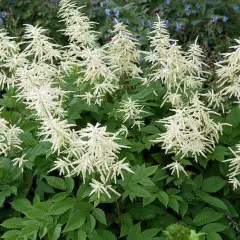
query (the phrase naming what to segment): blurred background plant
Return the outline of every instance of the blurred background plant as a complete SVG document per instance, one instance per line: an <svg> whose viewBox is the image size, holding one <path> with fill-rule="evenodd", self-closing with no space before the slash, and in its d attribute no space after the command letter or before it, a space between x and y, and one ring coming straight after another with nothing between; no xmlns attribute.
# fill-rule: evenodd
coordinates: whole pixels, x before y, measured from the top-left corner
<svg viewBox="0 0 240 240"><path fill-rule="evenodd" d="M149 0L105 0L101 1L93 0L77 0L77 4L87 6L84 10L91 20L100 23L96 26L97 30L103 33L101 40L103 43L110 40L113 26L116 21L121 21L129 25L130 30L135 32L137 38L143 47L147 47L147 40L146 36L150 29L157 14L166 21L168 28L172 37L179 40L180 44L187 45L195 40L198 35L202 47L207 55L216 60L220 59L219 52L225 51L231 45L231 40L238 37L238 29L240 25L240 0L163 0L159 1ZM57 22L56 16L58 5L58 0L45 0L40 2L37 0L0 0L0 25L7 28L13 34L17 36L21 36L23 32L23 24L39 24L48 29L60 29L64 26ZM57 31L50 31L52 36L56 40L64 43L65 39Z"/></svg>

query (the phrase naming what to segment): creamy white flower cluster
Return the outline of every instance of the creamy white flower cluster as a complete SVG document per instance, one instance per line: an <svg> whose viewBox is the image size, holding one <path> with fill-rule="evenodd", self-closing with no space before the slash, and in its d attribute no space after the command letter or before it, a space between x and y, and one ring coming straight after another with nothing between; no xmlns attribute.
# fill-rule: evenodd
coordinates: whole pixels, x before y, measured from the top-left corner
<svg viewBox="0 0 240 240"><path fill-rule="evenodd" d="M240 101L240 40L234 40L236 41L238 45L231 47L233 51L229 53L224 53L223 56L224 59L216 64L217 68L218 66L217 73L218 79L216 85L217 90L220 96L225 98L234 97L236 98L239 103Z"/></svg>
<svg viewBox="0 0 240 240"><path fill-rule="evenodd" d="M236 149L234 152L230 147L230 151L233 153L234 157L230 159L226 160L225 161L225 162L229 162L229 172L228 176L229 178L229 182L233 185L233 189L237 189L240 188L240 179L239 181L240 175L240 144L238 144L236 145Z"/></svg>
<svg viewBox="0 0 240 240"><path fill-rule="evenodd" d="M69 37L70 44L69 44L63 67L68 68L67 66L73 64L81 68L81 77L79 77L76 83L79 87L83 83L90 83L91 89L78 96L84 99L89 104L93 103L100 105L107 94L113 94L119 87L119 78L127 76L138 77L142 72L138 66L140 55L140 53L137 49L137 44L130 31L129 32L122 23L117 23L114 27L114 33L115 35L111 41L103 47L99 47L96 41L98 33L92 30L93 28L93 23L89 22L89 19L80 12L81 7L79 8L76 3L69 0L60 1L59 17L65 22L66 28L63 33Z"/></svg>
<svg viewBox="0 0 240 240"><path fill-rule="evenodd" d="M146 56L146 60L152 64L153 73L150 74L148 82L157 81L161 81L167 90L162 105L166 102L172 103L174 115L165 118L158 121L165 127L166 131L160 135L154 142L161 143L163 148L167 153L172 152L176 154L177 158L173 163L167 165L164 169L170 169L172 174L175 173L179 176L180 171L186 173L182 165L181 160L185 157L192 157L197 161L199 156L206 157L206 153L211 151L215 147L215 143L219 140L219 136L222 132L222 124L214 122L210 116L212 114L217 114L209 109L200 99L200 95L196 90L201 87L205 80L202 76L209 74L203 70L207 66L203 61L203 53L201 49L197 44L197 38L195 43L191 44L186 52L182 51L181 46L178 45L176 40L171 39L169 34L166 28L166 24L158 18L158 22L155 23L149 37L151 50L149 54Z"/></svg>
<svg viewBox="0 0 240 240"><path fill-rule="evenodd" d="M130 31L126 29L126 26L121 23L117 22L115 26L114 27L114 32L113 30L114 35L111 41L104 46L103 48L107 51L109 58L109 64L112 71L119 77L138 77L140 76L138 75L142 73L142 71L138 65L139 65L140 53L141 53L137 48L138 44L136 39L135 39Z"/></svg>
<svg viewBox="0 0 240 240"><path fill-rule="evenodd" d="M123 123L124 123L128 120L130 120L134 123L132 123L132 128L135 126L137 126L140 131L141 126L145 124L144 123L141 116L142 113L145 113L144 109L143 111L144 106L141 105L138 100L133 100L130 98L126 99L128 100L123 100L120 104L120 109L117 110L117 112L121 112L124 113L124 119Z"/></svg>
<svg viewBox="0 0 240 240"><path fill-rule="evenodd" d="M2 29L0 29L0 43L1 41L0 48L0 60L1 64L3 62L14 54L18 49L18 48L14 41L11 40L15 39L13 37L9 37L6 32Z"/></svg>
<svg viewBox="0 0 240 240"><path fill-rule="evenodd" d="M160 20L160 17L157 22L153 25L153 29L149 36L151 50L149 54L147 55L146 60L153 64L152 65L153 73L149 76L148 82L157 81L161 81L166 87L167 91L164 102L170 102L173 106L178 108L183 104L181 98L181 94L185 94L188 95L190 91L201 87L205 79L202 77L205 72L202 68L207 65L202 61L203 56L201 48L197 45L197 41L189 46L189 50L186 52L182 52L181 46L177 45L177 41L170 38L169 34L166 28L166 24Z"/></svg>
<svg viewBox="0 0 240 240"><path fill-rule="evenodd" d="M100 181L93 179L91 186L93 187L91 194L96 193L98 197L104 192L110 197L108 190L118 194L111 186L110 184L112 180L116 183L117 177L120 176L124 179L123 174L123 170L130 172L132 172L127 163L123 163L125 159L118 161L117 155L121 149L126 147L117 143L118 138L116 134L110 133L106 131L106 127L101 127L100 124L93 125L88 123L87 127L75 132L74 130L72 133L72 140L69 144L68 148L64 152L67 156L59 159L55 161L55 167L51 170L60 169L60 174L69 175L80 175L85 182L87 176L92 175L98 173L99 175Z"/></svg>
<svg viewBox="0 0 240 240"><path fill-rule="evenodd" d="M113 93L118 87L118 81L116 76L110 69L108 65L108 60L106 52L103 48L97 46L96 40L98 33L92 30L93 25L85 15L80 12L81 7L79 8L75 2L67 0L61 0L60 3L59 16L66 25L66 29L63 30L65 35L69 37L70 43L67 50L67 54L65 56L65 65L69 65L73 64L81 68L80 72L82 76L78 78L76 83L80 88L82 84L87 82L91 85L91 89L83 94L78 96L86 100L88 104L94 103L100 105L103 100L104 96L108 93Z"/></svg>
<svg viewBox="0 0 240 240"><path fill-rule="evenodd" d="M61 55L59 49L60 46L51 42L52 40L50 37L46 36L46 34L47 30L39 26L34 26L27 24L26 25L24 37L25 41L22 42L22 44L27 44L27 46L24 50L23 55L24 53L27 57L28 56L34 57L33 61L35 62L39 62L50 61L51 65L55 59L60 59Z"/></svg>
<svg viewBox="0 0 240 240"><path fill-rule="evenodd" d="M118 194L111 185L112 181L116 182L118 176L123 177L123 170L132 172L127 163L124 163L124 159L119 162L117 155L124 146L115 143L118 135L106 132L106 127L102 127L98 124L94 126L90 124L85 128L78 131L72 129L73 125L67 122L62 104L67 93L59 86L59 78L61 80L62 66L61 62L57 64L61 54L60 47L51 43L51 39L45 36L45 30L37 26L35 27L28 25L26 27L26 34L24 35L26 47L23 52L19 52L18 45L9 38L5 43L9 45L16 45L15 51L7 58L3 64L5 69L7 67L6 63L10 63L10 58L21 59L18 61L13 61L11 65L11 76L6 77L5 81L1 83L1 87L8 86L17 87L17 98L22 100L33 113L33 117L41 122L41 126L38 134L40 137L41 141L49 141L52 145L52 153L56 152L58 157L54 163L53 170L60 170L60 175L73 176L80 175L84 182L89 175L92 180L91 186L93 187L91 195L95 193L97 197L104 193L110 197L110 192ZM3 127L5 122L2 119L2 129L5 133L2 137L2 151L6 154L9 146L12 145L17 148L19 142L15 136L21 130L12 126L8 129ZM26 161L24 154L23 156L12 160L13 164L22 168ZM53 53L59 54L51 54L51 48ZM6 135L6 141L3 139Z"/></svg>
<svg viewBox="0 0 240 240"><path fill-rule="evenodd" d="M237 99L236 103L240 103L240 62L239 63L240 57L240 40L236 39L237 46L229 47L234 50L229 53L222 53L223 60L216 63L215 64L217 68L216 72L217 74L217 79L214 83L213 88L206 93L201 95L207 97L208 101L208 106L215 108L221 108L222 112L224 112L224 103L227 102L230 98Z"/></svg>
<svg viewBox="0 0 240 240"><path fill-rule="evenodd" d="M100 105L104 98L107 93L112 94L119 88L118 84L118 80L116 76L110 69L107 64L108 58L105 51L101 48L96 48L92 49L86 48L81 51L81 56L83 60L79 65L83 67L84 70L82 72L84 75L84 77L78 79L77 84L80 85L85 82L89 82L91 85L91 91L83 94L79 96L86 100L89 105L93 102Z"/></svg>
<svg viewBox="0 0 240 240"><path fill-rule="evenodd" d="M234 51L222 54L223 56L223 60L216 63L215 64L217 68L216 72L217 74L217 79L213 83L212 88L205 93L200 95L207 97L208 107L216 108L220 108L223 113L225 112L224 103L231 97L236 98L238 103L240 100L240 87L239 80L240 76L239 73L240 45L230 47L234 49ZM240 43L239 39L235 41L239 44Z"/></svg>
<svg viewBox="0 0 240 240"><path fill-rule="evenodd" d="M205 107L203 102L199 100L199 96L196 92L190 99L190 103L182 108L174 109L175 114L166 118L159 120L159 123L162 123L166 129L166 132L161 134L154 142L160 142L167 153L172 152L176 153L176 156L180 154L181 158L187 156L192 155L196 161L199 156L203 156L206 157L205 153L211 151L215 147L215 143L219 140L219 133L222 133L222 123L216 123L211 119L210 114L218 114L208 109L210 108Z"/></svg>
<svg viewBox="0 0 240 240"><path fill-rule="evenodd" d="M43 140L51 142L53 152L60 152L61 147L67 146L67 144L69 137L69 128L72 126L63 119L65 112L61 105L66 94L59 86L57 81L59 73L58 67L53 64L54 60L57 60L61 55L58 45L52 44L50 38L45 36L45 30L37 26L26 25L26 33L23 37L27 45L23 52L17 54L25 58L24 65L16 65L11 78L18 90L17 95L17 99L22 99L28 108L34 111L35 118L41 122L41 127L39 132L39 136L43 136ZM28 59L34 59L31 61Z"/></svg>
<svg viewBox="0 0 240 240"><path fill-rule="evenodd" d="M22 131L19 127L9 124L5 119L0 117L0 155L2 155L7 156L9 152L12 148L22 149L21 146L22 141L19 139L19 135Z"/></svg>
<svg viewBox="0 0 240 240"><path fill-rule="evenodd" d="M236 103L240 103L240 40L236 39L237 46L230 47L234 50L229 53L223 53L223 60L215 64L218 67L217 72L218 79L216 82L216 90L215 97L211 97L214 104L219 104L220 102L223 106L224 101L229 101L229 97L237 100ZM229 181L233 186L234 189L240 188L240 144L237 144L235 151L230 148L230 151L233 153L234 157L224 161L229 163L229 171L228 178L229 176ZM224 107L223 110L224 112Z"/></svg>
<svg viewBox="0 0 240 240"><path fill-rule="evenodd" d="M95 46L97 37L96 32L92 30L93 28L93 24L95 23L90 22L88 17L81 13L80 9L84 7L78 7L76 3L77 2L75 2L71 0L61 0L59 3L59 16L62 20L65 23L66 27L62 32L68 37L69 37L69 41L75 45L82 47L91 46Z"/></svg>
<svg viewBox="0 0 240 240"><path fill-rule="evenodd" d="M1 66L0 75L0 87L6 86L8 88L13 85L14 85L14 81L10 78L6 74L3 69L8 67L11 72L13 65L19 64L23 62L16 57L16 53L19 49L19 46L14 43L13 38L8 36L4 30L0 30L0 62ZM0 155L7 156L11 149L15 149L22 150L21 145L22 141L19 138L19 134L23 132L19 127L9 124L4 118L0 118ZM21 161L21 159L26 156L24 154L22 158L14 158L12 161L14 165L18 164L18 167L23 170L23 163L28 160Z"/></svg>

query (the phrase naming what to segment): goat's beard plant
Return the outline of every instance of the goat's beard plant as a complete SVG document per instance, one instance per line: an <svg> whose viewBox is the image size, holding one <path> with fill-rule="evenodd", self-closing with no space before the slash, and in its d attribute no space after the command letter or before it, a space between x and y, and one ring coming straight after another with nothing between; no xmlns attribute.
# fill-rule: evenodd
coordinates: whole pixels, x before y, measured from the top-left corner
<svg viewBox="0 0 240 240"><path fill-rule="evenodd" d="M196 42L190 46L188 51L184 52L175 40L170 39L165 24L158 19L149 37L151 52L143 52L138 49L138 43L122 23L116 23L113 31L115 35L111 41L102 47L98 45L97 40L99 33L93 31L93 25L86 16L82 14L74 2L67 0L60 0L59 16L66 26L62 33L69 38L69 45L64 47L56 44L46 34L46 30L38 26L26 25L26 29L23 42L18 43L4 32L0 31L0 54L1 68L0 81L1 87L7 91L14 89L17 99L23 102L38 124L40 123L38 131L39 141L51 142L51 154L55 154L56 158L48 172L59 171L59 175L69 176L80 176L83 182L90 181L91 190L89 194L99 198L103 196L111 198L112 194L120 195L111 184L116 183L119 176L124 180L124 173L129 172L134 174L125 158L119 160L119 154L128 147L119 143L120 135L128 136L141 129L144 125L144 117L151 116L151 111L147 111L147 105L152 105L133 90L140 86L151 89L155 83L160 83L165 87L166 91L161 105L171 103L173 114L158 121L166 130L152 141L160 143L165 152L175 154L173 162L164 167L171 170L171 174L177 173L178 178L181 173L188 174L183 165L186 158L193 159L196 163L201 156L206 157L209 152L213 151L223 130L223 123L215 122L211 116L220 115L214 109L219 112L224 109L224 102L228 97L236 97L239 102L239 47L235 47L235 52L226 55L226 60L217 64L219 77L216 88L204 93L203 84L210 74L205 70L206 66L202 60L202 52ZM113 132L107 131L108 125L102 127L100 123L87 123L86 127L79 126L75 123L68 121L68 113L64 108L67 102L78 101L85 102L92 107L99 105L99 110L110 97L115 101L110 107L108 114L115 116L116 120L122 119L121 126ZM25 148L21 148L21 140L17 138L22 131L19 127L13 126L1 118L1 154L6 156L12 147L19 150L18 155L13 160L13 165L17 165L23 170L27 163L28 154ZM239 146L238 150L233 152L235 157L230 160L230 182L237 189L240 185L238 178L240 173ZM139 59L142 55L152 67L140 69ZM68 86L67 78L71 78L72 72L76 75L72 85ZM157 98L159 89L155 89L153 95ZM205 106L205 99L209 100L209 105Z"/></svg>

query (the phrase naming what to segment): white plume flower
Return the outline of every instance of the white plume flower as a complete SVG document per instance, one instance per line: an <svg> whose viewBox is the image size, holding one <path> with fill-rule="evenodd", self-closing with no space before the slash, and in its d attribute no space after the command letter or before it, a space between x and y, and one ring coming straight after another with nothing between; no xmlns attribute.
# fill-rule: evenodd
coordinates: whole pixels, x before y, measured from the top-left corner
<svg viewBox="0 0 240 240"><path fill-rule="evenodd" d="M240 188L240 182L237 178L233 177L234 178L229 178L229 183L232 184L233 188L233 190L236 190Z"/></svg>
<svg viewBox="0 0 240 240"><path fill-rule="evenodd" d="M37 119L41 121L42 125L40 128L39 136L43 136L43 139L52 143L52 150L60 153L61 147L65 146L70 138L70 128L72 125L68 124L66 120L60 120L64 115L64 111L61 106L65 92L59 88L51 86L52 84L54 73L49 66L48 70L44 68L36 67L36 65L33 65L28 68L20 69L22 68L17 69L16 77L21 76L22 81L17 83L16 84L19 90L17 97L23 99L28 108L34 111Z"/></svg>
<svg viewBox="0 0 240 240"><path fill-rule="evenodd" d="M69 159L64 157L62 158L64 159L58 158L56 158L58 159L54 161L54 167L48 172L51 172L55 170L58 170L59 172L60 177L62 175L67 176L65 175L69 176L70 174L69 164L71 163Z"/></svg>
<svg viewBox="0 0 240 240"><path fill-rule="evenodd" d="M117 135L122 135L126 138L127 137L129 133L128 128L124 125L122 124L120 129L118 130Z"/></svg>
<svg viewBox="0 0 240 240"><path fill-rule="evenodd" d="M216 85L221 96L226 97L232 97L236 98L239 103L240 101L240 73L239 69L240 49L240 41L236 39L237 45L232 47L234 51L229 53L222 54L224 58L224 60L217 63L215 64L218 68L216 72L217 72L218 80L216 81Z"/></svg>
<svg viewBox="0 0 240 240"><path fill-rule="evenodd" d="M5 73L5 72L0 70L0 86L2 90L6 84L7 85L8 90L11 85L9 82L8 78Z"/></svg>
<svg viewBox="0 0 240 240"><path fill-rule="evenodd" d="M59 45L50 42L53 40L51 38L46 36L46 31L48 30L41 28L43 27L28 25L30 24L26 24L26 26L25 33L23 37L26 41L22 43L26 43L28 44L26 48L24 49L24 53L28 56L34 56L34 60L40 62L49 60L52 64L55 59L60 59L61 55L59 49Z"/></svg>
<svg viewBox="0 0 240 240"><path fill-rule="evenodd" d="M95 98L95 96L90 92L86 92L83 94L78 95L78 97L83 98L81 99L86 100L87 104L90 105L91 105ZM102 97L104 96L99 96ZM101 105L100 103L99 105Z"/></svg>
<svg viewBox="0 0 240 240"><path fill-rule="evenodd" d="M130 98L126 99L128 100L123 100L120 104L120 109L117 110L117 112L123 112L124 114L124 122L125 122L130 119L131 120L133 121L133 126L136 125L140 128L140 126L144 124L144 122L140 119L142 119L141 114L142 113L147 113L143 110L144 106L140 105L138 101L137 100L133 100Z"/></svg>
<svg viewBox="0 0 240 240"><path fill-rule="evenodd" d="M169 164L165 167L162 169L167 169L171 170L171 174L172 176L175 172L176 173L178 178L179 178L180 172L183 172L186 176L187 174L184 168L178 161L174 161L173 163Z"/></svg>
<svg viewBox="0 0 240 240"><path fill-rule="evenodd" d="M18 52L14 54L9 58L5 59L5 61L3 65L1 65L5 68L9 69L10 72L14 70L19 67L24 67L24 65L28 63L28 61L26 57L28 57L23 53L18 53Z"/></svg>
<svg viewBox="0 0 240 240"><path fill-rule="evenodd" d="M186 57L188 65L187 72L188 70L191 75L197 75L199 78L202 73L210 74L207 72L203 71L203 66L207 67L209 66L202 61L202 60L204 57L203 52L199 45L197 43L198 37L193 44L190 44L189 48L185 55L186 55Z"/></svg>
<svg viewBox="0 0 240 240"><path fill-rule="evenodd" d="M42 120L42 124L39 131L38 135L43 137L42 141L46 141L52 143L52 151L60 153L62 147L66 148L68 143L70 140L70 128L73 124L68 124L67 120L61 120L57 118L53 118L49 117L50 118L43 118Z"/></svg>
<svg viewBox="0 0 240 240"><path fill-rule="evenodd" d="M94 126L88 123L87 127L75 132L74 130L70 135L72 139L68 139L68 145L62 153L68 156L66 157L59 158L54 161L54 165L51 171L58 170L60 171L60 175L65 175L69 176L76 175L80 175L84 182L88 176L94 173L103 180L101 183L94 179L92 179L92 185L93 189L90 195L96 192L99 198L104 192L109 198L110 196L109 190L119 195L111 186L108 182L112 180L116 181L118 176L124 177L123 175L123 171L132 172L128 163L124 163L125 159L118 161L117 155L121 149L126 147L114 142L118 139L115 134L107 132L106 127L102 127L98 124Z"/></svg>
<svg viewBox="0 0 240 240"><path fill-rule="evenodd" d="M164 102L169 102L171 103L173 107L177 109L178 108L183 107L184 103L182 99L182 94L173 92L167 92L164 97L164 101L162 102L161 107L166 103Z"/></svg>
<svg viewBox="0 0 240 240"><path fill-rule="evenodd" d="M92 83L97 80L95 79L103 78L110 81L111 82L116 78L112 71L108 68L107 63L106 51L100 48L96 48L92 49L88 48L84 48L81 52L81 57L83 60L80 64L83 68L84 77L81 82L85 82L89 81ZM80 83L79 81L78 84Z"/></svg>
<svg viewBox="0 0 240 240"><path fill-rule="evenodd" d="M40 87L34 87L28 91L26 92L22 92L22 94L18 94L18 97L24 98L24 102L28 107L28 108L36 111L36 115L40 118L45 118L52 115L55 116L62 116L64 115L64 111L61 106L62 99L64 96L64 92L60 89L51 87L51 84L47 83L43 83Z"/></svg>
<svg viewBox="0 0 240 240"><path fill-rule="evenodd" d="M115 92L118 88L118 82L117 78L107 65L107 60L106 53L102 48L97 48L91 49L87 47L81 51L81 57L83 60L78 64L83 68L82 72L84 75L84 77L78 79L77 84L80 85L80 83L88 82L92 87L91 91L81 95L79 95L89 103L94 99L96 103L101 103L102 98L107 94L111 94Z"/></svg>
<svg viewBox="0 0 240 240"><path fill-rule="evenodd" d="M85 141L81 139L79 131L76 131L73 129L72 128L69 134L70 134L70 139L68 139L68 145L66 149L61 153L66 154L67 154L67 159L75 158L79 158L80 157L84 154L85 148Z"/></svg>
<svg viewBox="0 0 240 240"><path fill-rule="evenodd" d="M100 182L94 179L93 179L91 184L90 182L90 186L91 186L93 190L90 192L90 196L94 194L97 194L97 196L99 199L102 194L106 194L110 199L111 197L111 196L109 192L110 191L114 193L119 196L121 195L113 189L111 185L108 185L105 183Z"/></svg>
<svg viewBox="0 0 240 240"><path fill-rule="evenodd" d="M25 159L26 154L23 155L23 156L19 158L15 158L12 160L10 161L14 164L12 165L15 166L17 165L20 169L21 167L22 173L23 171L23 167L25 163L26 162L29 160Z"/></svg>
<svg viewBox="0 0 240 240"><path fill-rule="evenodd" d="M117 78L113 72L109 67L109 59L106 55L106 51L103 49L96 46L96 32L92 30L92 24L86 16L80 12L82 7L77 8L77 3L66 0L62 0L60 3L59 15L64 21L66 26L66 30L64 30L64 34L69 37L70 45L68 46L67 55L65 56L64 67L65 71L68 71L69 66L73 65L76 63L78 67L82 68L81 73L85 76L78 78L77 83L79 87L81 83L88 82L91 86L91 91L83 93L78 96L86 100L89 105L93 102L96 104L101 105L102 101L106 94L113 94L118 88L118 82ZM80 62L79 58L83 59Z"/></svg>
<svg viewBox="0 0 240 240"><path fill-rule="evenodd" d="M5 60L9 59L18 51L18 47L14 40L13 39L15 38L8 36L6 31L2 29L0 29L0 62L4 62Z"/></svg>
<svg viewBox="0 0 240 240"><path fill-rule="evenodd" d="M236 146L236 150L234 151L230 148L229 148L232 153L234 156L233 158L225 160L224 162L228 162L229 164L229 175L228 173L229 180L229 184L230 182L233 186L233 188L234 190L240 188L240 183L239 179L240 175L240 144L237 144Z"/></svg>
<svg viewBox="0 0 240 240"><path fill-rule="evenodd" d="M187 91L201 87L205 80L202 76L202 73L208 73L202 69L207 66L202 60L203 56L201 48L197 44L197 39L195 43L190 45L189 49L186 54L182 51L181 46L177 45L177 41L170 39L165 23L162 22L158 16L158 22L155 23L149 37L150 41L150 45L151 49L146 58L146 60L152 63L152 67L150 68L154 71L149 76L148 82L156 81L160 81L166 86L167 92L165 99L165 101L171 101L171 97L167 98L167 94L174 94L183 93L187 94Z"/></svg>
<svg viewBox="0 0 240 240"><path fill-rule="evenodd" d="M89 18L79 11L79 10L84 7L77 7L77 5L75 2L67 0L61 0L59 4L60 7L59 12L59 16L64 22L66 26L66 29L62 30L63 31L65 36L69 37L69 41L81 47L91 46L95 46L96 45L97 33L91 29L94 27L92 27L93 23L89 21Z"/></svg>
<svg viewBox="0 0 240 240"><path fill-rule="evenodd" d="M240 176L240 144L237 144L236 146L236 150L234 151L230 148L229 148L232 153L234 156L233 158L225 160L224 162L228 162L229 164L229 172L228 177L229 175L229 181L231 181L235 189L240 186L239 180L238 181L237 177L239 178Z"/></svg>
<svg viewBox="0 0 240 240"><path fill-rule="evenodd" d="M60 153L62 147L66 147L68 142L70 138L70 128L72 125L67 123L67 121L63 119L65 112L62 106L63 99L66 94L63 90L57 87L56 79L58 78L58 70L56 66L42 62L36 63L29 63L23 66L17 68L13 77L15 84L18 88L17 97L18 99L22 99L26 106L33 111L35 115L37 120L40 120L42 126L40 127L38 135L43 137L42 141L49 141L52 145L52 151Z"/></svg>
<svg viewBox="0 0 240 240"><path fill-rule="evenodd" d="M110 170L109 172L109 176L107 176L114 180L115 184L117 180L117 176L119 176L119 174L124 181L123 170L133 173L135 173L129 168L129 164L128 163L124 163L125 159L124 159L120 161L119 161L112 165Z"/></svg>
<svg viewBox="0 0 240 240"><path fill-rule="evenodd" d="M140 56L140 51L136 50L138 45L136 41L133 37L131 31L127 30L123 23L117 23L114 27L114 32L115 36L113 36L112 40L103 47L107 51L109 59L109 64L114 73L119 77L124 76L139 77L139 74L143 72L142 71L139 67L138 65Z"/></svg>
<svg viewBox="0 0 240 240"><path fill-rule="evenodd" d="M221 108L221 109L223 113L225 112L223 102L224 104L224 99L222 95L221 96L220 92L214 92L213 88L210 92L210 89L207 93L201 94L201 95L206 97L208 101L207 100L208 104L207 106L210 107L215 108L213 109L217 108Z"/></svg>
<svg viewBox="0 0 240 240"><path fill-rule="evenodd" d="M22 149L21 146L22 141L19 138L19 134L22 133L22 130L18 127L10 125L5 119L1 118L0 119L0 154L6 156L7 156L8 152L13 148Z"/></svg>
<svg viewBox="0 0 240 240"><path fill-rule="evenodd" d="M117 139L116 134L110 133L106 131L106 127L101 127L99 123L94 126L88 123L87 127L82 129L74 133L79 136L75 138L74 142L77 140L79 148L70 145L70 149L66 149L65 154L69 151L68 158L65 159L71 159L71 163L69 165L71 169L70 171L70 175L80 175L83 179L84 182L87 177L93 173L98 174L99 177L108 181L114 180L116 183L117 175L123 177L123 171L133 172L130 168L128 163L124 163L123 164L124 160L118 161L118 157L117 155L121 149L126 147L115 142ZM63 163L59 164L59 166L63 166ZM99 186L98 184L94 187L98 188ZM56 160L55 166L57 166L57 162ZM100 185L105 186L106 184Z"/></svg>
<svg viewBox="0 0 240 240"><path fill-rule="evenodd" d="M158 17L158 21L153 24L153 29L152 27L151 35L148 37L150 41L150 45L151 49L150 53L147 55L145 59L153 64L154 64L161 58L163 60L167 53L168 48L169 50L170 45L169 41L171 40L170 37L170 36L166 28L167 28L167 26L164 21L161 21L159 15Z"/></svg>
<svg viewBox="0 0 240 240"><path fill-rule="evenodd" d="M191 153L195 160L201 155L205 157L205 153L211 151L219 139L219 133L222 133L222 123L216 123L211 119L210 114L218 114L205 107L204 104L199 100L199 96L196 92L192 97L190 101L190 104L182 108L177 109L173 110L175 114L169 117L160 120L159 122L163 124L166 128L166 132L161 134L154 142L161 142L163 148L168 152L173 151L179 154L183 157Z"/></svg>

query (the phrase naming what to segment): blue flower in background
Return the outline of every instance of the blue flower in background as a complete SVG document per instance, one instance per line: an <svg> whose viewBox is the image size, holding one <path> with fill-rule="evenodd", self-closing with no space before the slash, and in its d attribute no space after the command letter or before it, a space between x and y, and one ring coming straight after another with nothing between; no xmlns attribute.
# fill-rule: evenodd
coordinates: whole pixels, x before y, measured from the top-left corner
<svg viewBox="0 0 240 240"><path fill-rule="evenodd" d="M7 11L0 12L0 28L6 28L6 20L5 22L6 17L12 12L9 10L5 10Z"/></svg>
<svg viewBox="0 0 240 240"><path fill-rule="evenodd" d="M196 4L196 8L199 10L201 8L199 4Z"/></svg>
<svg viewBox="0 0 240 240"><path fill-rule="evenodd" d="M139 58L138 60L140 63L144 61L144 59L143 58Z"/></svg>
<svg viewBox="0 0 240 240"><path fill-rule="evenodd" d="M185 3L186 1L187 0L182 0L182 3Z"/></svg>
<svg viewBox="0 0 240 240"><path fill-rule="evenodd" d="M240 10L239 9L239 8L236 4L234 7L233 5L233 10L236 11Z"/></svg>
<svg viewBox="0 0 240 240"><path fill-rule="evenodd" d="M4 11L5 12L1 12L0 14L0 18L5 19L6 18L8 14Z"/></svg>
<svg viewBox="0 0 240 240"><path fill-rule="evenodd" d="M176 29L178 30L182 28L182 24L180 23L176 23Z"/></svg>
<svg viewBox="0 0 240 240"><path fill-rule="evenodd" d="M110 16L111 12L112 11L108 8L106 9L105 10L106 15Z"/></svg>
<svg viewBox="0 0 240 240"><path fill-rule="evenodd" d="M212 18L212 22L214 23L218 21L218 17L217 16Z"/></svg>
<svg viewBox="0 0 240 240"><path fill-rule="evenodd" d="M141 20L141 25L144 26L145 26L145 24L144 20Z"/></svg>
<svg viewBox="0 0 240 240"><path fill-rule="evenodd" d="M190 8L192 7L190 5L186 5L184 9L185 10L187 15L189 16L191 13Z"/></svg>
<svg viewBox="0 0 240 240"><path fill-rule="evenodd" d="M169 24L169 20L164 20L160 22L164 24L167 25Z"/></svg>
<svg viewBox="0 0 240 240"><path fill-rule="evenodd" d="M134 39L138 41L140 40L140 36L134 36Z"/></svg>
<svg viewBox="0 0 240 240"><path fill-rule="evenodd" d="M169 24L169 20L166 20L164 21L167 26Z"/></svg>
<svg viewBox="0 0 240 240"><path fill-rule="evenodd" d="M130 21L128 19L124 22L128 25L130 24Z"/></svg>
<svg viewBox="0 0 240 240"><path fill-rule="evenodd" d="M186 5L184 9L185 11L189 11L191 6L190 5Z"/></svg>
<svg viewBox="0 0 240 240"><path fill-rule="evenodd" d="M223 22L227 22L228 21L228 17L224 16L223 18Z"/></svg>
<svg viewBox="0 0 240 240"><path fill-rule="evenodd" d="M118 11L120 10L114 10L115 16L118 17L119 17L120 12Z"/></svg>
<svg viewBox="0 0 240 240"><path fill-rule="evenodd" d="M166 0L166 4L169 5L170 5L171 0L170 2L170 0Z"/></svg>

